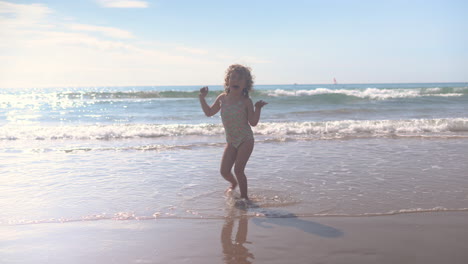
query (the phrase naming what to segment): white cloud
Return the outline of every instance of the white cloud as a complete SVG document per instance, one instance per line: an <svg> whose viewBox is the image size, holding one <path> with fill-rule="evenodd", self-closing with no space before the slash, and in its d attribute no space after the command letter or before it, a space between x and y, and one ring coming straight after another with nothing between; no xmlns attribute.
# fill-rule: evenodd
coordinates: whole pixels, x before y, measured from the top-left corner
<svg viewBox="0 0 468 264"><path fill-rule="evenodd" d="M60 14L55 14L53 18L47 16L54 11L43 5L31 5L13 4L0 1L0 87L40 87L63 86L118 85L164 85L205 84L222 83L224 69L232 63L234 56L222 56L210 50L205 50L178 43L166 43L142 39L123 29L83 24L76 20L69 24L70 18L60 19ZM249 58L249 62L262 60Z"/></svg>
<svg viewBox="0 0 468 264"><path fill-rule="evenodd" d="M4 30L15 27L28 27L32 26L39 27L44 22L44 18L53 11L47 7L41 4L32 4L28 5L24 4L15 4L7 2L0 1L0 30Z"/></svg>
<svg viewBox="0 0 468 264"><path fill-rule="evenodd" d="M78 24L72 24L67 26L72 30L78 31L82 31L95 32L101 33L107 36L115 38L126 39L134 38L133 34L131 32L124 30L116 28L110 27L96 26L92 25Z"/></svg>
<svg viewBox="0 0 468 264"><path fill-rule="evenodd" d="M50 9L45 6L41 4L29 4L31 5L23 4L16 4L8 2L2 1L0 1L0 13L16 13L20 16L27 16L35 18L40 17L44 15L52 12Z"/></svg>
<svg viewBox="0 0 468 264"><path fill-rule="evenodd" d="M150 5L145 1L129 0L97 0L97 1L101 6L109 8L146 8Z"/></svg>

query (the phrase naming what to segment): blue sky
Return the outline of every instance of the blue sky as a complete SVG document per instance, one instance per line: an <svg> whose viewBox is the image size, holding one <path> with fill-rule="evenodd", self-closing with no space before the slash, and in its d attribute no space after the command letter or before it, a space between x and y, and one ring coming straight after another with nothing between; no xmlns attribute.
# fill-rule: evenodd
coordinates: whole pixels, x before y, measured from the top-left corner
<svg viewBox="0 0 468 264"><path fill-rule="evenodd" d="M0 87L100 86L105 85L200 85L221 84L225 70L230 64L241 63L252 67L257 84L331 83L334 77L341 83L430 82L468 82L468 5L466 1L398 1L347 1L343 0L319 1L254 1L178 1L174 0L134 1L130 0L34 1L0 1Z"/></svg>

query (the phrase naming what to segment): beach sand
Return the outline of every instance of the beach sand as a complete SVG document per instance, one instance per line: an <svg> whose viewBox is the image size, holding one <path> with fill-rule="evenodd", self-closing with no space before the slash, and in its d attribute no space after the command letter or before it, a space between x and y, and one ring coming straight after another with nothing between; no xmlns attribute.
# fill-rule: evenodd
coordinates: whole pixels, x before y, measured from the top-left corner
<svg viewBox="0 0 468 264"><path fill-rule="evenodd" d="M461 263L468 263L468 212L431 212L372 217L319 217L297 218L231 217L224 219L177 219L131 220L104 220L96 221L0 226L0 263L214 263L389 263Z"/></svg>

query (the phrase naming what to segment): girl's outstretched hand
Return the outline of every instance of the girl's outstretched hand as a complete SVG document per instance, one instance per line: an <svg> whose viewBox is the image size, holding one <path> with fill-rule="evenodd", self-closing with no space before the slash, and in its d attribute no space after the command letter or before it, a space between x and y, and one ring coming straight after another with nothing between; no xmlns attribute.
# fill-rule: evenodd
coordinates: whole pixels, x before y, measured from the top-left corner
<svg viewBox="0 0 468 264"><path fill-rule="evenodd" d="M209 90L207 86L203 87L200 89L200 92L199 97L203 98L207 96L205 95L207 95Z"/></svg>
<svg viewBox="0 0 468 264"><path fill-rule="evenodd" d="M267 104L268 104L268 103L262 100L260 100L259 102L258 100L255 104L256 109L257 108L261 108Z"/></svg>

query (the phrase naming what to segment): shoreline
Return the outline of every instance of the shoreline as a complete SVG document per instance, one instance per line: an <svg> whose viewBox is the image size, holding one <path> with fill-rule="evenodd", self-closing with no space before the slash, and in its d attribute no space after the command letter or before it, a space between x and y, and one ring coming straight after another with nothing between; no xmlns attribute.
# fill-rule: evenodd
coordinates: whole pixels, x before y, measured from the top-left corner
<svg viewBox="0 0 468 264"><path fill-rule="evenodd" d="M57 218L33 220L28 220L24 219L20 220L13 220L9 222L0 222L0 227L6 227L23 226L47 224L56 224L79 223L105 221L125 222L126 221L150 221L171 220L204 221L202 220L213 221L231 219L235 220L237 219L244 218L249 220L256 219L324 219L328 218L332 219L337 218L372 218L387 217L403 215L423 214L454 213L464 213L468 214L468 208L441 208L425 209L417 208L419 209L403 210L402 212L398 211L382 213L345 214L300 214L288 213L275 215L275 211L269 212L265 214L258 213L252 214L244 214L236 216L206 216L195 214L193 216L165 215L158 213L152 216L138 215L131 213L122 212L113 215L105 214L90 215L79 218Z"/></svg>

